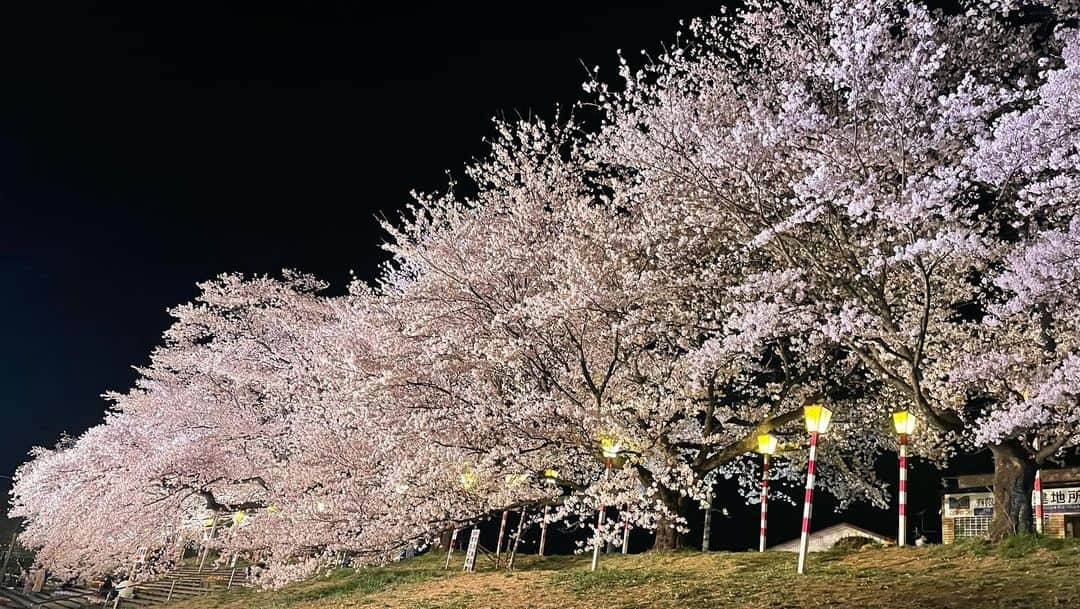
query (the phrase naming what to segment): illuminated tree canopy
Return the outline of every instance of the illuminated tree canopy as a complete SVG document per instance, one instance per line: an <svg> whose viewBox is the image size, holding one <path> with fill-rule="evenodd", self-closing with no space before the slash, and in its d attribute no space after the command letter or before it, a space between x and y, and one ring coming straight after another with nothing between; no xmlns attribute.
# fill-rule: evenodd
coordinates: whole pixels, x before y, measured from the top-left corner
<svg viewBox="0 0 1080 609"><path fill-rule="evenodd" d="M291 271L278 278L224 275L202 284L199 299L171 310L174 321L133 389L106 395L113 407L102 424L51 449L37 448L17 474L12 515L27 518L22 540L57 571L100 572L118 568L134 549L198 538L211 514L245 514L212 543L224 550L267 553L269 585L304 577L345 554L358 563L383 561L408 544L478 520L494 510L549 505L555 518L590 528L597 505L625 505L633 525L656 530L658 548L676 548L687 510L722 476L739 480L754 502L756 436L772 431L783 443L773 476L798 483L805 463L802 405L824 400L836 414L818 459L824 486L841 501L887 505L888 495L874 473L874 458L895 448L888 413L908 407L926 424L915 439L914 452L943 464L957 452L990 448L996 461L994 536L1028 530L1033 468L1075 446L1080 386L1080 266L1080 43L1076 7L973 2L951 14L883 0L769 1L688 25L668 51L639 65L624 58L619 82L587 81L584 105L600 118L496 122L489 152L443 193L419 194L400 219L383 223L391 259L374 285L355 282L344 296L329 296L319 279ZM621 449L610 475L600 451L605 440ZM624 523L615 520L586 543L618 536Z"/></svg>

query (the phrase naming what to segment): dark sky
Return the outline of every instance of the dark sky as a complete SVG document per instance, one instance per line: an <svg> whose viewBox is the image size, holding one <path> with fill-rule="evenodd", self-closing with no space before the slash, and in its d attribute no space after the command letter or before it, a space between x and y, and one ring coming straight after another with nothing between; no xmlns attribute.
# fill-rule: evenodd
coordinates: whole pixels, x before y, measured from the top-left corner
<svg viewBox="0 0 1080 609"><path fill-rule="evenodd" d="M0 10L0 338L0 474L9 476L33 444L53 444L62 431L78 433L102 418L102 391L126 388L170 321L164 310L196 295L195 283L222 272L273 273L286 266L316 273L342 287L351 269L368 278L382 259L376 213L391 213L407 202L410 189L432 190L445 185L446 175L483 151L492 115L536 112L546 116L580 98L585 64L615 68L617 50L655 49L672 38L679 19L708 13L718 3L629 9L620 4L608 9L577 4L505 4L500 8L420 7L388 2L376 13L357 3L296 3L280 11L263 4L218 6L225 3L145 3L138 8L91 4L77 8L48 3L6 3Z"/></svg>

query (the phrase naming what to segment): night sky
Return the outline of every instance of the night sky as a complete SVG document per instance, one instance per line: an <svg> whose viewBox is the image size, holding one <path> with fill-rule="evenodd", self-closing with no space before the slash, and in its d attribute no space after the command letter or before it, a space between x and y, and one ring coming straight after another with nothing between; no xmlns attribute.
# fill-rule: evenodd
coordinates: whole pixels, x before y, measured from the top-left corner
<svg viewBox="0 0 1080 609"><path fill-rule="evenodd" d="M376 215L394 215L409 199L409 190L438 190L465 163L484 152L492 116L536 113L548 117L579 99L586 66L599 65L612 75L620 47L630 55L672 40L679 20L708 13L720 3L602 9L581 4L504 5L500 10L445 5L432 9L391 2L375 14L353 3L298 3L278 11L264 4L227 8L214 4L58 7L37 3L7 3L0 11L0 162L0 330L4 346L0 354L0 475L10 475L32 445L54 443L62 432L79 433L102 419L102 391L127 389L170 321L165 309L196 296L195 283L223 272L274 273L286 267L315 273L342 289L351 271L370 279L383 259Z"/></svg>

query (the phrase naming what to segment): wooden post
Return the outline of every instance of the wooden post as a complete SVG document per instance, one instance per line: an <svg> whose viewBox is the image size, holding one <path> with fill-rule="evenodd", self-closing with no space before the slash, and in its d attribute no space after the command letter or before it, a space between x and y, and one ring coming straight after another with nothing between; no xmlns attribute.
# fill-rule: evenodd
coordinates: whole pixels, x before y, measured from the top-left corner
<svg viewBox="0 0 1080 609"><path fill-rule="evenodd" d="M713 498L711 488L706 495L706 507L704 519L704 523L702 543L702 552L709 552L710 548L710 542Z"/></svg>
<svg viewBox="0 0 1080 609"><path fill-rule="evenodd" d="M207 556L209 551L209 543L214 537L219 518L218 519L218 514L215 510L214 514L212 526L206 543L203 544L203 550L198 567L197 572L201 573Z"/></svg>
<svg viewBox="0 0 1080 609"><path fill-rule="evenodd" d="M543 509L543 513L541 523L541 531L538 552L538 556L543 557L545 553L546 540L548 525L549 506L545 505Z"/></svg>
<svg viewBox="0 0 1080 609"><path fill-rule="evenodd" d="M508 572L513 570L514 562L519 545L521 536L522 536L524 523L527 516L527 511L523 508L520 513L518 525L513 544L508 560L507 568Z"/></svg>

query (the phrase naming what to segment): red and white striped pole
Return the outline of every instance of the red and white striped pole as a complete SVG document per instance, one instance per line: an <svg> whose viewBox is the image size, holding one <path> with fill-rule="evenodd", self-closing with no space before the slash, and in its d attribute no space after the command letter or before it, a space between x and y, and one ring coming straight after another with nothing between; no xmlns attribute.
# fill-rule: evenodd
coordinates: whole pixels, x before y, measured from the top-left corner
<svg viewBox="0 0 1080 609"><path fill-rule="evenodd" d="M501 522L497 542L495 554L496 567L498 570L500 562L500 554L504 539L508 515L508 510L503 510L501 518Z"/></svg>
<svg viewBox="0 0 1080 609"><path fill-rule="evenodd" d="M594 545L594 551L590 570L595 571L598 565L598 559L602 540L599 536L604 525L606 513L606 506L602 504L599 507L598 522L596 530L597 539ZM612 459L605 456L605 481L609 475L612 464Z"/></svg>
<svg viewBox="0 0 1080 609"><path fill-rule="evenodd" d="M1044 530L1044 504L1042 488L1041 472L1041 468L1037 467L1035 472L1034 489L1035 517L1035 526L1037 534L1043 534ZM1038 452L1040 447L1039 439L1036 438L1033 445L1036 452Z"/></svg>
<svg viewBox="0 0 1080 609"><path fill-rule="evenodd" d="M545 505L543 511L541 523L541 531L538 552L538 556L543 557L545 551L548 522L549 506Z"/></svg>
<svg viewBox="0 0 1080 609"><path fill-rule="evenodd" d="M596 570L598 565L598 559L601 545L603 545L600 537L602 529L604 525L606 512L606 506L601 505L599 509L598 521L596 531L597 538L594 544L594 551L592 559L591 568L592 572Z"/></svg>
<svg viewBox="0 0 1080 609"><path fill-rule="evenodd" d="M448 569L458 535L459 529L455 528L452 533L448 548L447 558L444 566L444 570Z"/></svg>
<svg viewBox="0 0 1080 609"><path fill-rule="evenodd" d="M810 434L810 443L806 484L805 491L804 508L799 549L797 572L803 575L808 550L809 532L812 513L812 507L815 473L817 443L819 433L813 430Z"/></svg>
<svg viewBox="0 0 1080 609"><path fill-rule="evenodd" d="M906 545L907 541L907 517L906 513L907 503L907 462L908 452L907 448L908 436L905 432L899 435L899 489L898 493L899 497L898 516L898 534L897 545L902 547Z"/></svg>
<svg viewBox="0 0 1080 609"><path fill-rule="evenodd" d="M764 552L766 548L767 536L768 491L768 477L770 458L768 454L763 454L762 490L761 497L759 552Z"/></svg>

